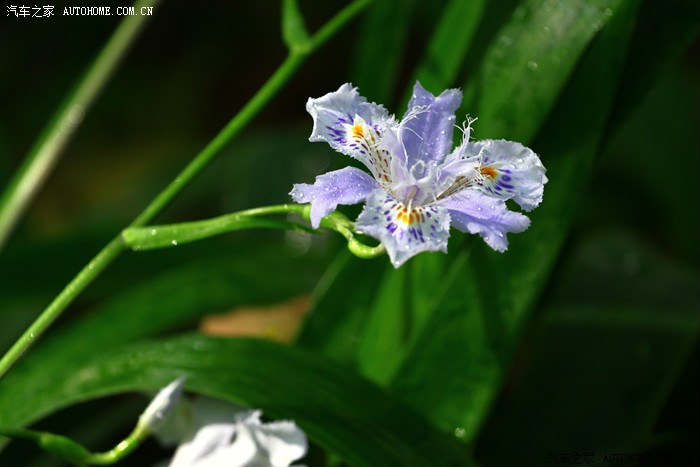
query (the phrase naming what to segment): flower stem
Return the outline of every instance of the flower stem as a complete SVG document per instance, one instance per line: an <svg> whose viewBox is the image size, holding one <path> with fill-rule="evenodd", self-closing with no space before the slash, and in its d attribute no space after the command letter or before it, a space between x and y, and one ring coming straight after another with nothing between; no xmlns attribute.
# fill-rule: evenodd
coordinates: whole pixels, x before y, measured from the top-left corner
<svg viewBox="0 0 700 467"><path fill-rule="evenodd" d="M58 161L64 149L83 120L85 115L114 72L118 64L135 40L150 16L146 15L134 15L123 20L105 46L48 124L41 136L34 145L23 163L0 197L0 250L4 246L17 222ZM142 6L155 6L159 0L140 0L134 3L134 7L137 11Z"/></svg>
<svg viewBox="0 0 700 467"><path fill-rule="evenodd" d="M175 246L238 230L256 228L273 228L310 230L294 222L262 218L258 216L273 214L298 214L307 219L309 218L310 205L285 204L251 209L204 220L164 225L155 225L140 227L131 227L123 230L121 236L125 244L135 251L148 250Z"/></svg>
<svg viewBox="0 0 700 467"><path fill-rule="evenodd" d="M107 465L116 463L134 451L152 433L147 426L138 424L130 434L113 448L108 451L97 453L92 453L82 445L67 437L53 433L21 429L12 429L0 428L0 435L18 439L22 439L33 442L43 449L64 461L77 466L94 465Z"/></svg>
<svg viewBox="0 0 700 467"><path fill-rule="evenodd" d="M370 0L356 0L337 14L312 37L308 49L292 52L277 70L237 115L230 122L146 208L128 227L141 227L151 221L211 160L228 143L235 137L274 96L291 77L307 55L315 50L336 33L368 4ZM120 233L96 255L59 294L0 360L0 380L5 375L37 338L41 336L85 287L91 283L126 247Z"/></svg>
<svg viewBox="0 0 700 467"><path fill-rule="evenodd" d="M272 228L312 230L295 222L266 219L258 216L274 214L296 214L307 220L310 219L311 205L287 204L255 208L204 220L166 225L156 225L126 228L121 235L126 246L136 251L165 248L203 239L232 231L253 228ZM372 247L366 245L357 240L354 235L354 224L339 212L334 212L321 220L321 227L336 231L346 238L349 250L357 256L366 259L375 257L385 252L383 245Z"/></svg>
<svg viewBox="0 0 700 467"><path fill-rule="evenodd" d="M88 456L85 463L92 465L107 465L115 463L127 456L137 448L148 436L150 433L138 424L135 429L124 439L118 443L115 447L108 451L99 453L93 453Z"/></svg>
<svg viewBox="0 0 700 467"><path fill-rule="evenodd" d="M337 231L346 238L350 252L359 257L365 259L370 259L382 255L385 251L384 245L380 244L375 247L368 246L358 241L355 237L354 223L348 220L345 216L338 212L334 212L321 220L321 226Z"/></svg>

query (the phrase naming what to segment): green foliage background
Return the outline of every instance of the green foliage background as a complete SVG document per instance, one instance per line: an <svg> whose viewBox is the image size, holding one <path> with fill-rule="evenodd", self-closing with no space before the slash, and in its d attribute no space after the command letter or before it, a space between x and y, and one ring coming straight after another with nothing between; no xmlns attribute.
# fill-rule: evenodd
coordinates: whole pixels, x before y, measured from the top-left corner
<svg viewBox="0 0 700 467"><path fill-rule="evenodd" d="M557 454L594 453L598 464L606 453L628 452L673 455L686 452L699 463L700 382L698 378L700 314L700 63L697 59L700 9L696 1L567 0L447 1L377 0L349 27L310 58L273 103L158 219L159 223L194 220L256 206L286 202L292 185L349 162L325 146L307 143L312 121L304 111L305 102L352 81L362 94L402 116L410 87L416 78L435 94L448 87L462 87L466 96L458 116L478 116L473 136L519 140L540 154L550 181L528 232L511 236L510 251L500 256L481 243L453 232L448 255L422 254L395 271L384 257L368 261L350 257L336 238L320 237L303 246L284 232L242 232L168 250L126 254L107 270L0 384L0 426L31 425L69 435L96 449L109 447L127 432L146 400L135 392L157 389L184 371L190 376L187 389L263 409L267 416L295 418L315 444L307 464L372 466L545 465ZM165 1L111 81L0 258L0 344L5 349L84 263L134 216L233 115L285 57L277 2L216 2L186 6ZM40 20L3 18L0 30L0 185L4 186L63 97L118 23L118 17L57 17ZM242 306L274 304L302 293L313 293L313 308L292 348L257 340L208 338L193 332L202 316ZM0 465L50 466L53 460L20 442L0 451ZM311 31L343 6L343 2L299 2ZM154 442L119 465L141 465L166 455Z"/></svg>

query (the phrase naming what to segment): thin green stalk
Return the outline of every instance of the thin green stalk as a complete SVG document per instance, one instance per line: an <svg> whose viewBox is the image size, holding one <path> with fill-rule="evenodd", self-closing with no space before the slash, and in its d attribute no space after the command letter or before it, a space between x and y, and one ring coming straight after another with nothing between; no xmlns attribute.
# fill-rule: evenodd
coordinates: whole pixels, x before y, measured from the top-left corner
<svg viewBox="0 0 700 467"><path fill-rule="evenodd" d="M139 227L131 227L123 230L121 236L126 246L136 251L166 248L204 239L237 230L256 228L272 228L309 230L309 228L292 221L286 221L260 218L259 216L275 214L296 214L309 221L311 209L310 205L284 204L251 209L203 220L165 225L154 225ZM386 252L382 244L372 247L363 244L354 237L355 233L354 223L338 212L334 212L321 220L321 227L336 231L346 238L349 250L357 256L366 259L378 256Z"/></svg>
<svg viewBox="0 0 700 467"><path fill-rule="evenodd" d="M114 464L127 456L142 444L151 433L150 427L138 424L130 434L113 448L108 451L96 453L92 453L87 448L68 437L48 432L20 429L14 429L0 428L0 435L16 439L23 439L34 443L47 452L66 462L77 466Z"/></svg>
<svg viewBox="0 0 700 467"><path fill-rule="evenodd" d="M342 10L325 25L311 38L309 49L292 52L278 69L247 104L231 121L146 208L128 227L139 227L151 221L182 189L195 176L200 172L223 147L234 138L272 98L291 77L306 56L315 50L336 33L368 4L370 0L356 0ZM0 360L0 380L5 375L37 338L41 336L46 330L89 283L126 248L120 233L85 267L77 275L51 303Z"/></svg>
<svg viewBox="0 0 700 467"><path fill-rule="evenodd" d="M148 430L145 429L139 425L124 439L115 446L115 447L108 451L99 453L93 453L86 457L86 464L95 465L110 465L119 461L127 456L143 443L149 434Z"/></svg>
<svg viewBox="0 0 700 467"><path fill-rule="evenodd" d="M51 120L21 166L0 197L0 251L8 239L14 227L58 161L64 149L83 120L85 115L146 23L151 16L143 15L134 15L124 19L95 60ZM155 6L159 0L139 0L133 4L137 10L142 6Z"/></svg>
<svg viewBox="0 0 700 467"><path fill-rule="evenodd" d="M339 212L334 212L321 220L321 227L325 227L334 230L344 236L348 243L348 249L355 255L364 259L370 259L376 257L385 253L385 248L383 244L373 247L368 246L362 243L355 238L354 224Z"/></svg>
<svg viewBox="0 0 700 467"><path fill-rule="evenodd" d="M246 210L203 220L163 225L153 225L141 227L131 227L123 230L121 236L125 244L134 251L139 251L171 247L208 238L237 230L257 228L269 228L305 230L310 229L297 223L284 220L265 219L258 216L274 214L298 214L304 218L309 219L310 205L284 204Z"/></svg>

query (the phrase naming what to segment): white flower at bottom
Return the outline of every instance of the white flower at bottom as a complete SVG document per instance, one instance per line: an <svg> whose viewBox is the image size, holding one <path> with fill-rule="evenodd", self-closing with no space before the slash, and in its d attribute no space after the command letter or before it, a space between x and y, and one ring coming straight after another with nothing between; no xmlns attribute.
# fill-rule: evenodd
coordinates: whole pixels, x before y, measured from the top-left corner
<svg viewBox="0 0 700 467"><path fill-rule="evenodd" d="M233 423L217 421L203 425L196 433L178 447L168 467L289 467L293 462L306 454L308 444L305 434L291 421L264 423L260 421L261 411L247 411L235 415Z"/></svg>

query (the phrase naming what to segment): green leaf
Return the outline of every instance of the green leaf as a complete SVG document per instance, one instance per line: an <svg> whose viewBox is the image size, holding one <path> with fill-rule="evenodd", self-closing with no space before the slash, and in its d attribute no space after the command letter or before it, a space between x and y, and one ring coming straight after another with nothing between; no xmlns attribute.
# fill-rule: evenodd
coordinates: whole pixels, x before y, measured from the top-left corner
<svg viewBox="0 0 700 467"><path fill-rule="evenodd" d="M511 237L509 251L504 254L493 253L479 241L471 250L467 259L452 276L444 301L439 303L392 386L444 430L454 430L468 440L474 439L500 387L505 370L535 302L547 279L583 191L599 147L634 21L637 2L623 2L584 57L541 135L533 146L542 156L550 178L544 202L531 216L532 226L524 233ZM594 89L590 82L600 83Z"/></svg>
<svg viewBox="0 0 700 467"><path fill-rule="evenodd" d="M200 336L187 336L125 347L109 353L97 354L74 366L65 368L61 378L45 378L42 391L14 393L0 399L0 419L13 424L27 423L67 405L106 395L135 390L154 390L183 375L187 376L187 389L247 406L261 408L268 417L294 419L311 439L326 449L336 453L354 466L409 466L422 467L437 466L454 467L472 465L454 441L440 433L411 409L372 384L310 353L261 340L208 338ZM15 404L32 398L32 404Z"/></svg>
<svg viewBox="0 0 700 467"><path fill-rule="evenodd" d="M282 7L282 29L283 39L290 51L305 51L310 46L310 38L305 26L303 17L300 12L296 0L283 0Z"/></svg>
<svg viewBox="0 0 700 467"><path fill-rule="evenodd" d="M379 384L386 385L390 380L401 362L402 352L402 344L408 331L410 307L409 298L405 295L406 285L407 269L401 268L397 270L389 270L385 273L369 308L369 312L362 331L362 338L359 343L357 358L360 374Z"/></svg>
<svg viewBox="0 0 700 467"><path fill-rule="evenodd" d="M420 81L423 87L437 94L454 83L465 58L473 37L481 20L485 4L485 0L451 0L444 10L431 38L426 51L409 85L412 86L415 81ZM409 102L407 97L404 102ZM410 98L410 89L408 94Z"/></svg>
<svg viewBox="0 0 700 467"><path fill-rule="evenodd" d="M493 138L503 138L526 143L532 139L544 118L549 114L561 90L586 47L617 10L618 6L625 2L618 0L571 0L563 1L541 0L527 0L516 9L511 18L490 45L476 79L469 82L465 89L466 101L463 107L479 119L476 129L478 139Z"/></svg>
<svg viewBox="0 0 700 467"><path fill-rule="evenodd" d="M362 24L351 75L353 83L359 87L361 94L370 100L388 105L390 100L395 96L400 69L409 41L411 20L416 8L416 0L376 0L368 12Z"/></svg>
<svg viewBox="0 0 700 467"><path fill-rule="evenodd" d="M60 379L65 370L83 359L87 350L97 352L137 339L194 325L205 314L218 313L244 305L267 304L307 292L312 289L317 277L317 268L312 256L307 254L302 260L279 243L263 239L230 244L215 241L210 242L212 250L200 259L188 257L184 264L174 265L166 272L153 273L153 277L142 277L135 285L123 284L123 290L112 299L95 307L81 317L56 328L34 347L5 377L0 385L0 401L15 394L14 389L20 387L28 394L40 392L47 379ZM160 258L171 255L178 256L180 251L163 250L144 254ZM31 406L32 398L25 398L22 403ZM132 281L139 276L132 270Z"/></svg>
<svg viewBox="0 0 700 467"><path fill-rule="evenodd" d="M625 67L621 80L625 85L618 94L611 119L611 131L617 130L632 110L641 102L643 97L670 65L679 58L697 36L700 29L700 3L694 0L671 0L663 2L643 2L640 11L638 23L631 44L631 53Z"/></svg>
<svg viewBox="0 0 700 467"><path fill-rule="evenodd" d="M319 282L315 290L312 308L296 342L301 346L320 353L352 368L357 366L357 354L366 322L383 273L391 268L385 258L367 261L354 258L347 251L338 255Z"/></svg>

